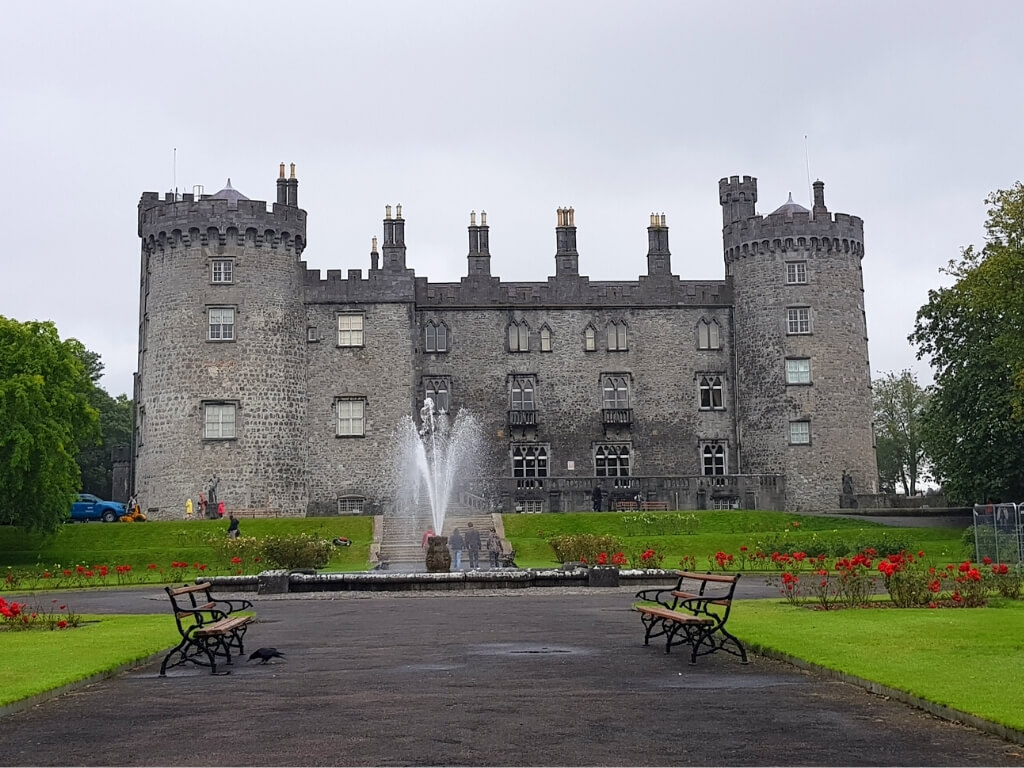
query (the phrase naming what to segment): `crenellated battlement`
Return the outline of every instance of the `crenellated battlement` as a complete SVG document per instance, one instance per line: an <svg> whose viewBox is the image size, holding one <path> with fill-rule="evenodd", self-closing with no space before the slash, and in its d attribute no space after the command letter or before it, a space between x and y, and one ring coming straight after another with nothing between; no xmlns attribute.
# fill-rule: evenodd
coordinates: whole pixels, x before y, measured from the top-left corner
<svg viewBox="0 0 1024 768"><path fill-rule="evenodd" d="M849 253L863 257L863 220L859 217L841 213L812 215L809 211L789 213L778 213L765 216L756 216L726 224L723 229L723 244L726 264L752 254L810 250Z"/></svg>
<svg viewBox="0 0 1024 768"><path fill-rule="evenodd" d="M584 276L571 279L550 277L547 282L503 282L495 276L467 276L457 283L432 283L425 277L393 276L373 269L364 278L362 270L327 270L325 279L319 270L306 269L304 286L305 300L312 303L383 302L414 301L417 306L456 308L496 307L597 306L641 307L691 305L724 305L732 300L725 281L684 281L677 278L652 280L643 275L636 281L593 281Z"/></svg>
<svg viewBox="0 0 1024 768"><path fill-rule="evenodd" d="M269 210L266 201L242 199L236 200L212 199L208 196L198 199L189 193L177 199L169 192L162 201L157 193L147 191L140 200L138 214L138 230L144 248L167 249L234 245L292 251L299 257L306 246L306 211L297 207L275 203Z"/></svg>

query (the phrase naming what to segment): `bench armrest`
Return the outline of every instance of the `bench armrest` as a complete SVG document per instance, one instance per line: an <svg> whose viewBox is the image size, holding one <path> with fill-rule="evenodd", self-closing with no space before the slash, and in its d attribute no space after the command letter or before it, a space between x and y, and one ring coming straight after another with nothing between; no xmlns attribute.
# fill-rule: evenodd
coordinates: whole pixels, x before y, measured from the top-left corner
<svg viewBox="0 0 1024 768"><path fill-rule="evenodd" d="M246 599L234 600L213 598L212 600L215 604L227 606L225 611L228 613L233 613L245 610L251 610L253 606L252 602Z"/></svg>
<svg viewBox="0 0 1024 768"><path fill-rule="evenodd" d="M649 589L638 591L633 598L650 602L655 602L667 608L671 609L675 609L676 599L671 595L675 587L663 587L665 588Z"/></svg>

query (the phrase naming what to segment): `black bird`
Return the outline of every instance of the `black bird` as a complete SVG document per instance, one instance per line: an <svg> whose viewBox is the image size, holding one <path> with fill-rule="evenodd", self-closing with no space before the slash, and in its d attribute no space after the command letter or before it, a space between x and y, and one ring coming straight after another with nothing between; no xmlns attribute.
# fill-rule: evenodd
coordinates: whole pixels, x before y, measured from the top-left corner
<svg viewBox="0 0 1024 768"><path fill-rule="evenodd" d="M259 658L262 664L266 664L271 658L284 658L285 654L272 647L262 647L255 650L249 657L249 661Z"/></svg>

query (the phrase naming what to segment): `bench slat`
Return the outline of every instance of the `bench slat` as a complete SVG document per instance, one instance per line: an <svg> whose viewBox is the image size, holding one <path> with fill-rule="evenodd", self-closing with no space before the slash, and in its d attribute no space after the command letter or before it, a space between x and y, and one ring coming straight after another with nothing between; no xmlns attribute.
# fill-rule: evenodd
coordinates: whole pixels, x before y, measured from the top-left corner
<svg viewBox="0 0 1024 768"><path fill-rule="evenodd" d="M635 610L642 613L685 624L713 624L715 619L689 614L685 614L665 608L653 606L635 606Z"/></svg>
<svg viewBox="0 0 1024 768"><path fill-rule="evenodd" d="M676 575L682 578L687 578L699 581L705 581L721 583L731 583L736 582L738 577L734 575L690 572L686 571L677 571Z"/></svg>

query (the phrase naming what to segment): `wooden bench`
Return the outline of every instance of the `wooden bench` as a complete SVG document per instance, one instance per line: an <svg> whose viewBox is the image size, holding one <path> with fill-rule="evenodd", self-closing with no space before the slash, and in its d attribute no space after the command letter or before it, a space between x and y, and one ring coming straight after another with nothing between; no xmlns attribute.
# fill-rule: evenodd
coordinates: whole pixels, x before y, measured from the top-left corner
<svg viewBox="0 0 1024 768"><path fill-rule="evenodd" d="M237 612L252 609L252 603L247 600L226 600L213 598L211 593L212 585L208 582L178 587L166 587L181 640L167 655L161 664L160 675L164 676L167 669L187 662L202 666L209 666L212 674L228 674L227 670L217 673L217 659L221 657L226 665L232 665L232 656L244 654L244 634L254 617L247 615L237 615Z"/></svg>
<svg viewBox="0 0 1024 768"><path fill-rule="evenodd" d="M721 650L740 657L743 664L748 663L746 652L740 641L725 629L740 574L730 575L679 571L677 582L672 588L650 589L637 592L635 598L646 602L634 605L634 609L640 613L645 630L644 644L648 645L652 638L665 637L667 654L672 646L683 644L691 647L690 663L695 664L698 656Z"/></svg>
<svg viewBox="0 0 1024 768"><path fill-rule="evenodd" d="M615 501L613 505L615 511L634 511L638 510L638 505L636 501L629 500L631 501Z"/></svg>
<svg viewBox="0 0 1024 768"><path fill-rule="evenodd" d="M669 511L669 503L662 501L643 501L640 505L641 510L646 511Z"/></svg>

